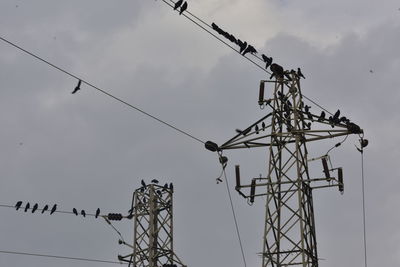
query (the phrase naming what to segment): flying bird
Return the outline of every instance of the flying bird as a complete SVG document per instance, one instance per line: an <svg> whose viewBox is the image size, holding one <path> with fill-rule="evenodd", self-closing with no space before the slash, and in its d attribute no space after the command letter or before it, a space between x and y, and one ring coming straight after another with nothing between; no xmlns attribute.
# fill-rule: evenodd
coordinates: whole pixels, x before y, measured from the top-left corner
<svg viewBox="0 0 400 267"><path fill-rule="evenodd" d="M185 1L181 7L180 10L179 15L180 15L187 9L188 5L186 1Z"/></svg>
<svg viewBox="0 0 400 267"><path fill-rule="evenodd" d="M38 208L38 204L37 203L33 206L32 211L33 214Z"/></svg>
<svg viewBox="0 0 400 267"><path fill-rule="evenodd" d="M86 212L83 210L81 210L81 215L83 215L83 217L86 217Z"/></svg>
<svg viewBox="0 0 400 267"><path fill-rule="evenodd" d="M78 212L77 212L76 208L73 208L73 213L77 216L78 216Z"/></svg>
<svg viewBox="0 0 400 267"><path fill-rule="evenodd" d="M73 91L72 90L72 94L75 94L79 89L80 91L81 81L82 80L79 80L77 85Z"/></svg>
<svg viewBox="0 0 400 267"><path fill-rule="evenodd" d="M183 0L180 0L176 2L174 6L174 10L178 9L182 4L183 2Z"/></svg>
<svg viewBox="0 0 400 267"><path fill-rule="evenodd" d="M160 182L156 179L154 179L150 181L153 182L151 183L157 184Z"/></svg>
<svg viewBox="0 0 400 267"><path fill-rule="evenodd" d="M99 207L96 211L95 218L99 218L98 217L100 214L100 210Z"/></svg>
<svg viewBox="0 0 400 267"><path fill-rule="evenodd" d="M54 204L50 212L50 216L51 215L55 212L57 208L57 204Z"/></svg>
<svg viewBox="0 0 400 267"><path fill-rule="evenodd" d="M30 206L29 202L28 202L25 207L24 212L28 212L27 211L30 207Z"/></svg>
<svg viewBox="0 0 400 267"><path fill-rule="evenodd" d="M22 201L18 201L15 205L16 210L18 210L21 206L23 202Z"/></svg>
<svg viewBox="0 0 400 267"><path fill-rule="evenodd" d="M43 208L41 213L43 214L44 212L48 210L48 205L45 205L44 208Z"/></svg>
<svg viewBox="0 0 400 267"><path fill-rule="evenodd" d="M298 76L305 79L305 77L302 73L300 68L298 68L297 73Z"/></svg>

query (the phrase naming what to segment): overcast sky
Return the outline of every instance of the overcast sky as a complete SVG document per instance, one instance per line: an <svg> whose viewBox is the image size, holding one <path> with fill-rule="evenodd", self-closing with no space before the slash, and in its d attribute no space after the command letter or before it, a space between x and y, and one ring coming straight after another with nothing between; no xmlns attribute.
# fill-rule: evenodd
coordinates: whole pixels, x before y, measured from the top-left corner
<svg viewBox="0 0 400 267"><path fill-rule="evenodd" d="M0 42L0 204L13 205L19 200L42 205L57 203L61 210L83 209L92 213L99 207L105 212L126 212L129 208L133 190L139 187L141 179L174 182L174 250L187 266L243 266L225 185L214 183L221 170L215 155L204 149L203 145L84 85L77 94L71 95L76 80L22 53L4 42ZM0 36L14 42L99 87L205 141L212 140L220 144L235 135L235 128L244 128L266 114L257 104L259 81L267 78L266 74L178 14L160 0L87 0L83 1L21 0L0 0ZM396 107L400 101L399 84L400 5L398 1L346 0L190 0L188 10L209 23L214 22L227 31L255 46L258 51L267 55L288 68L301 67L306 78L302 83L302 92L332 112L339 110L363 128L370 143L365 152L366 209L369 266L400 266L399 167L398 128L400 116ZM118 244L118 236L103 220L56 213L52 216L20 212L7 208L0 208L0 250L115 260L118 254L126 254L130 251ZM313 191L320 267L363 266L363 246L361 180L361 155L355 148L359 137L351 135L344 145L330 153L333 164L344 168L345 194L341 196L335 188ZM235 164L241 165L243 181L266 173L267 149L251 149L224 153L229 159L227 170L248 266L260 266L265 209L262 197L251 207L233 189ZM103 264L0 254L0 266L110 266ZM339 140L328 140L309 146L310 157L320 156ZM128 241L133 234L132 221L115 223ZM321 175L321 165L311 164L311 175ZM316 114L321 110L309 103Z"/></svg>

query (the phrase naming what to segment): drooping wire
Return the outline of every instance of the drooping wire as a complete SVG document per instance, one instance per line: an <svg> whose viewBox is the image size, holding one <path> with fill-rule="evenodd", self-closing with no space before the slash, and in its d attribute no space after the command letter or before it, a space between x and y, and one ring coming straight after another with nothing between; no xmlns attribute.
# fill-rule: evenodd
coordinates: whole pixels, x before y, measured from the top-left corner
<svg viewBox="0 0 400 267"><path fill-rule="evenodd" d="M71 214L76 215L72 212L68 211L57 210L53 212L56 213ZM12 208L15 209L15 206L11 205L4 204L0 204L0 207ZM87 213L84 215L89 216L95 217L97 215L93 214ZM37 211L42 211L43 209L38 208ZM27 209L29 210L33 209L31 208L33 207L29 208Z"/></svg>
<svg viewBox="0 0 400 267"><path fill-rule="evenodd" d="M136 110L145 115L171 128L195 140L204 144L205 142L171 124L166 122L155 116L121 99L102 89L83 79L60 67L56 66L56 65L29 51L8 40L1 36L0 35L0 40L16 48L25 53L46 64L71 77L72 77L91 87L121 103L131 108Z"/></svg>
<svg viewBox="0 0 400 267"><path fill-rule="evenodd" d="M367 267L367 244L366 225L366 218L365 199L365 189L364 170L364 152L362 144L361 146L361 168L362 188L362 201L363 221L363 229L364 249L364 261L365 267Z"/></svg>
<svg viewBox="0 0 400 267"><path fill-rule="evenodd" d="M110 221L111 220L108 220L106 216L103 216L104 219L106 223L112 227L114 231L118 234L121 239L122 242L125 243L124 239L121 233Z"/></svg>
<svg viewBox="0 0 400 267"><path fill-rule="evenodd" d="M0 253L5 254L11 254L18 255L31 256L42 257L59 259L70 260L78 261L95 262L100 263L119 264L126 264L128 263L122 262L113 261L94 259L87 258L71 257L63 256L44 254L32 253L20 252L16 251L12 251L0 250Z"/></svg>
<svg viewBox="0 0 400 267"><path fill-rule="evenodd" d="M243 246L240 234L238 223L234 207L232 199L228 181L225 170L224 166L223 168L223 173L226 185L226 187L229 198L231 208L234 221L237 234L238 240L240 247L241 252L244 265L244 267L247 267Z"/></svg>

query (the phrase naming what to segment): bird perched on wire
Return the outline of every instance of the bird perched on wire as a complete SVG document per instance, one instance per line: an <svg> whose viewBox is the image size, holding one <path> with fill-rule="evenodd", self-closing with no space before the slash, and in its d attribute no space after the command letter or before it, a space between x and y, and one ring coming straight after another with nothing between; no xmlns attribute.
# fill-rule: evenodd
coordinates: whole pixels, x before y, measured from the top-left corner
<svg viewBox="0 0 400 267"><path fill-rule="evenodd" d="M76 208L73 208L73 212L77 217L78 215L78 213Z"/></svg>
<svg viewBox="0 0 400 267"><path fill-rule="evenodd" d="M23 202L22 201L18 201L15 205L16 210L18 210L21 206Z"/></svg>
<svg viewBox="0 0 400 267"><path fill-rule="evenodd" d="M298 76L304 79L305 79L305 77L302 73L300 68L298 68L297 73Z"/></svg>
<svg viewBox="0 0 400 267"><path fill-rule="evenodd" d="M180 10L179 15L180 15L187 9L188 5L186 1L185 1L181 7Z"/></svg>
<svg viewBox="0 0 400 267"><path fill-rule="evenodd" d="M36 203L33 207L31 212L34 213L38 208L38 204Z"/></svg>
<svg viewBox="0 0 400 267"><path fill-rule="evenodd" d="M239 39L237 40L238 42L238 44L240 48L239 52L242 54L245 50L247 46L247 42L245 42L247 41L243 42Z"/></svg>
<svg viewBox="0 0 400 267"><path fill-rule="evenodd" d="M284 74L284 70L283 67L275 63L273 63L272 65L271 63L270 69L272 73L270 77L271 80L274 76L277 78L283 78Z"/></svg>
<svg viewBox="0 0 400 267"><path fill-rule="evenodd" d="M247 53L249 53L253 54L257 53L257 51L252 45L248 45L246 49L244 50L242 54L243 56Z"/></svg>
<svg viewBox="0 0 400 267"><path fill-rule="evenodd" d="M72 94L75 94L79 89L80 91L81 81L82 80L79 80L77 85L73 91L72 90Z"/></svg>
<svg viewBox="0 0 400 267"><path fill-rule="evenodd" d="M27 211L30 207L30 203L28 202L25 207L24 212L28 212Z"/></svg>
<svg viewBox="0 0 400 267"><path fill-rule="evenodd" d="M95 218L99 218L98 217L100 214L100 210L99 207L96 211Z"/></svg>
<svg viewBox="0 0 400 267"><path fill-rule="evenodd" d="M81 210L81 215L84 217L86 217L86 212L83 210Z"/></svg>
<svg viewBox="0 0 400 267"><path fill-rule="evenodd" d="M49 206L48 208L48 205L45 205L44 208L43 208L41 213L43 214L44 212L48 210Z"/></svg>
<svg viewBox="0 0 400 267"><path fill-rule="evenodd" d="M263 60L266 64L265 68L268 69L268 67L272 64L273 58L271 57L267 57L266 55L262 54L262 58Z"/></svg>
<svg viewBox="0 0 400 267"><path fill-rule="evenodd" d="M183 1L184 0L180 0L176 2L174 6L174 10L176 10L182 5Z"/></svg>
<svg viewBox="0 0 400 267"><path fill-rule="evenodd" d="M321 122L325 120L325 117L326 115L324 111L322 111L321 114L318 119L318 122Z"/></svg>
<svg viewBox="0 0 400 267"><path fill-rule="evenodd" d="M50 212L50 216L51 215L55 212L57 208L57 204L54 204Z"/></svg>

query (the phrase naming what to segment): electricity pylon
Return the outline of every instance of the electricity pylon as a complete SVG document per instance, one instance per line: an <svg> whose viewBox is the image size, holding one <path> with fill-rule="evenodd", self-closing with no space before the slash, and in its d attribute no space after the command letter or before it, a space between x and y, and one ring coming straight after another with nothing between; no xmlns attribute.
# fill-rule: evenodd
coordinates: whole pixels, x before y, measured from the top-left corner
<svg viewBox="0 0 400 267"><path fill-rule="evenodd" d="M340 110L327 119L324 111L319 115L315 115L310 112L310 107L304 105L300 85L300 79L296 72L292 71L276 77L276 80L261 81L260 86L259 105L263 108L273 110L265 116L237 134L231 139L220 146L210 141L206 142L206 148L212 151L217 151L221 158L223 150L262 147L268 147L269 153L266 176L253 178L250 184L242 185L240 179L240 170L237 164L236 169L236 190L252 204L257 196L266 196L266 207L262 257L262 266L294 266L313 267L318 266L318 260L312 190L316 188L331 187L338 187L340 192L343 193L343 176L342 168L329 168L327 162L328 154L318 158L322 160L323 166L323 171L319 177L311 177L308 166L310 162L306 144L309 142L354 134L362 135L363 131L359 127L346 118L340 116ZM264 99L264 90L267 85L271 85L272 95L271 99ZM244 194L241 189L250 188L250 194ZM331 172L337 169L337 177L331 176ZM260 190L255 188L265 188Z"/></svg>
<svg viewBox="0 0 400 267"><path fill-rule="evenodd" d="M176 255L173 250L173 189L172 184L163 187L156 184L148 184L134 191L132 202L131 216L134 222L134 236L133 245L125 244L133 249L133 253L123 256L119 256L120 261L129 262L134 267L186 267Z"/></svg>

